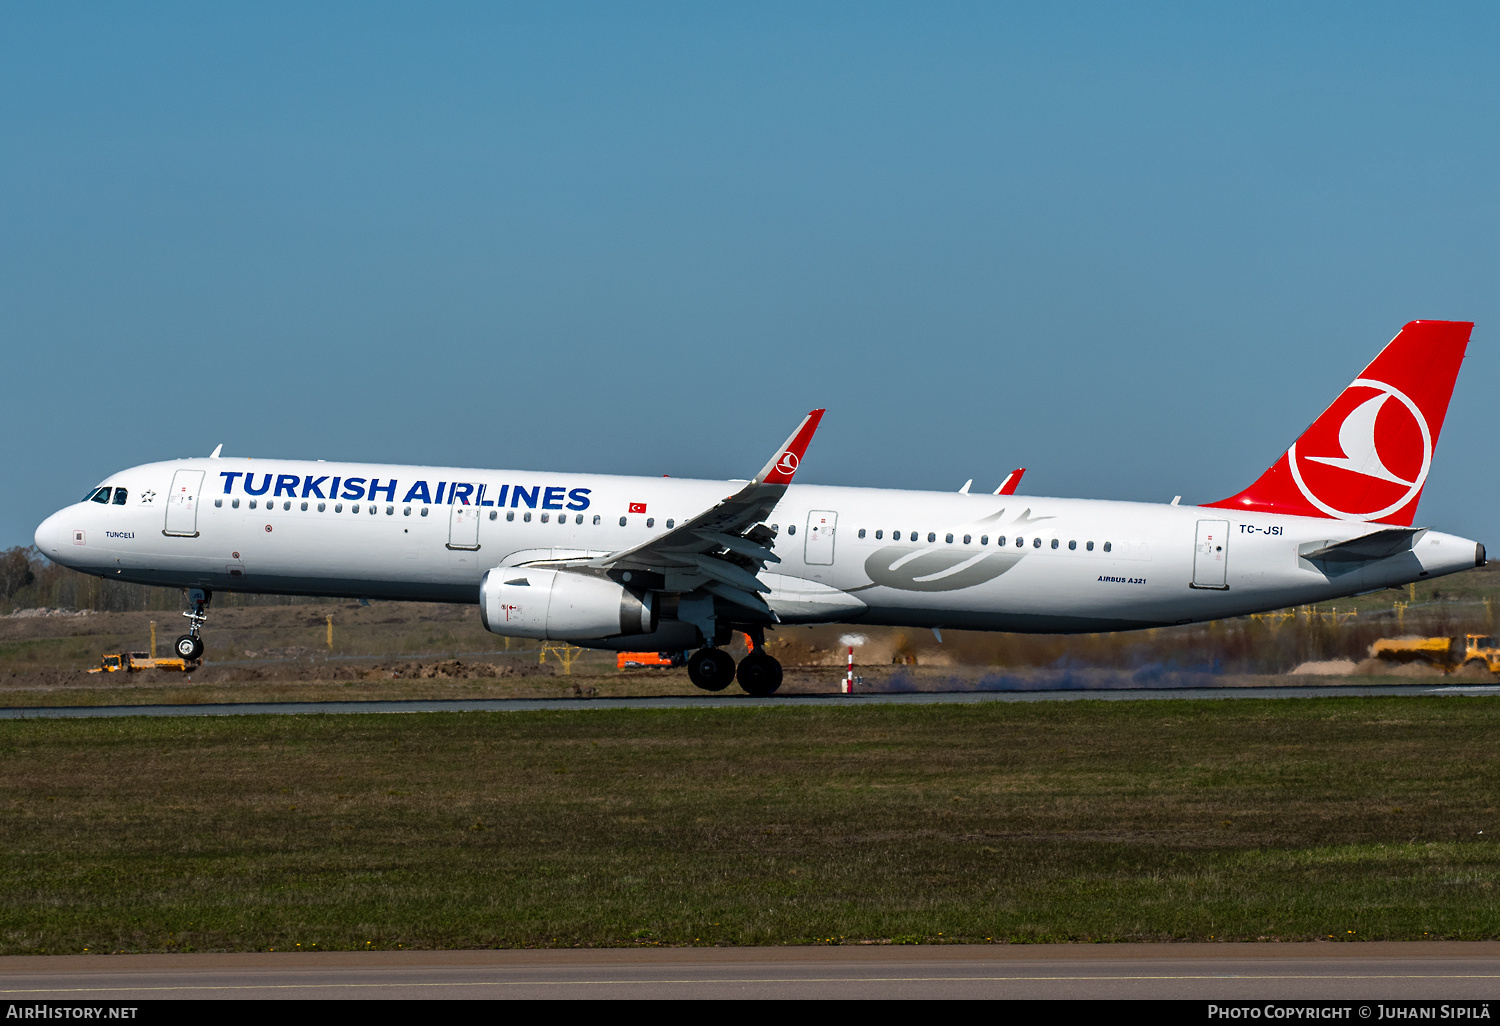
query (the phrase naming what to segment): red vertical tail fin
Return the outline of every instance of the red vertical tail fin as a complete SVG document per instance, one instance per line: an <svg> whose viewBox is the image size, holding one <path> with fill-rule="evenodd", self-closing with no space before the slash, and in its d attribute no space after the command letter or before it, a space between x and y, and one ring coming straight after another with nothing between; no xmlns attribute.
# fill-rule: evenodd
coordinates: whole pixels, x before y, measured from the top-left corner
<svg viewBox="0 0 1500 1026"><path fill-rule="evenodd" d="M1473 328L1472 322L1412 321L1402 330L1257 482L1235 496L1207 505L1211 507L1411 526L1426 481L1456 378Z"/></svg>
<svg viewBox="0 0 1500 1026"><path fill-rule="evenodd" d="M1027 468L1017 468L1008 475L994 493L996 495L1010 495L1014 494Z"/></svg>

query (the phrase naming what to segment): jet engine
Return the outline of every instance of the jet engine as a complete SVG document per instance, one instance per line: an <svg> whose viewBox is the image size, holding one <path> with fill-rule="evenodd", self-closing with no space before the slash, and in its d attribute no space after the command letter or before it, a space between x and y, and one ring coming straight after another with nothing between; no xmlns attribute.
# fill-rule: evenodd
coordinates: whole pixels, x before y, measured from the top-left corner
<svg viewBox="0 0 1500 1026"><path fill-rule="evenodd" d="M634 592L607 578L569 571L523 567L497 567L485 572L480 585L480 613L485 629L504 636L553 640L586 640L653 633L658 623L653 594Z"/></svg>

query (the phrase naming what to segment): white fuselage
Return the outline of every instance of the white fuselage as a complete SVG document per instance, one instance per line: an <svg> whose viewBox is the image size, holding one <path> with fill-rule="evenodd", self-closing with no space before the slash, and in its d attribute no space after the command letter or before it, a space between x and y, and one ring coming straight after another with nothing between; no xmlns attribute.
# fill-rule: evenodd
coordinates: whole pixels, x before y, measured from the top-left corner
<svg viewBox="0 0 1500 1026"><path fill-rule="evenodd" d="M1298 553L1377 531L1378 524L1127 502L792 485L766 522L778 529L766 600L783 623L838 622L1030 632L1091 632L1201 621L1349 595L1469 569L1483 559L1477 543L1429 530L1408 551L1333 574ZM60 510L37 528L36 544L47 557L83 572L137 583L232 591L476 603L481 575L494 566L612 553L642 543L721 501L740 486L733 482L318 462L203 458L141 465L110 476L111 502L82 501Z"/></svg>

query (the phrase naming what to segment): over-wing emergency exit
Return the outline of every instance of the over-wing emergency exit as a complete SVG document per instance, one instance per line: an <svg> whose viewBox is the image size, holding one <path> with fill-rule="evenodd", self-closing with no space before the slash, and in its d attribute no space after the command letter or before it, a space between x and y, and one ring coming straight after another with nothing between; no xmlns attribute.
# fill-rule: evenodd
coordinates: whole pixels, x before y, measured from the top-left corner
<svg viewBox="0 0 1500 1026"><path fill-rule="evenodd" d="M719 691L736 679L751 694L771 694L781 684L781 667L764 649L766 631L780 624L845 623L1049 633L1097 632L1188 623L1320 601L1453 573L1485 563L1483 545L1418 526L1414 520L1472 325L1466 322L1411 321L1257 481L1233 497L1197 507L1015 495L1019 468L992 494L793 485L824 411L813 410L749 482L275 460L207 457L141 465L114 474L37 527L36 544L50 559L101 577L190 589L190 627L176 645L182 658L200 658L212 594L221 591L478 603L487 630L512 637L553 639L619 651L691 651L689 675L700 688ZM736 630L750 636L751 652L737 663L724 647Z"/></svg>

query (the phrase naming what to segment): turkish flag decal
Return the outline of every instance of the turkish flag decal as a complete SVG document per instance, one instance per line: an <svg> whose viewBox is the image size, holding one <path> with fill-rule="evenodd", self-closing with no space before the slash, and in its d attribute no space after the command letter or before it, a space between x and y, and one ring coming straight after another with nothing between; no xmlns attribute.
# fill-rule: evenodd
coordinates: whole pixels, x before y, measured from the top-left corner
<svg viewBox="0 0 1500 1026"><path fill-rule="evenodd" d="M647 503L630 503L629 506L628 512L632 514L643 514L647 512Z"/></svg>

